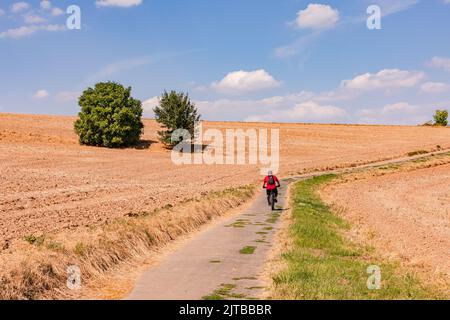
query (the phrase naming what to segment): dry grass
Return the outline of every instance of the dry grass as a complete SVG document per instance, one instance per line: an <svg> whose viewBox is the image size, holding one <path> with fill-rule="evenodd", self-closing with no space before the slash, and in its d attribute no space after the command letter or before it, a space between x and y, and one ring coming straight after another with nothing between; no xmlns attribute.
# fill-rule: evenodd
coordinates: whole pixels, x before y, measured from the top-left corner
<svg viewBox="0 0 450 320"><path fill-rule="evenodd" d="M288 185L288 189L286 193L286 202L289 206L286 212L282 216L280 226L276 232L275 237L276 240L273 245L269 253L267 262L264 267L264 271L262 277L263 282L266 289L262 296L263 299L273 299L275 292L275 286L272 277L286 269L287 265L286 261L282 258L282 254L292 248L293 244L293 239L289 233L289 228L294 222L292 212L292 206L291 206L293 194L293 185L292 183Z"/></svg>
<svg viewBox="0 0 450 320"><path fill-rule="evenodd" d="M348 223L333 213L328 206L324 204L316 190L336 177L332 175L325 175L296 183L294 188L293 211L293 224L289 227L290 235L293 239L293 246L281 255L286 263L287 268L273 276L274 289L271 298L293 300L303 299L310 300L326 300L330 299L347 300L373 299L380 300L441 299L449 297L433 284L422 282L417 275L401 268L399 264L384 260L379 256L374 254L372 249L363 244L356 243L349 239L346 234L350 227ZM378 290L370 290L367 286L367 268L371 265L378 265L382 271L382 287Z"/></svg>
<svg viewBox="0 0 450 320"><path fill-rule="evenodd" d="M48 299L75 298L83 293L70 291L66 286L67 276L66 268L70 265L77 265L81 269L83 286L87 287L107 275L108 271L123 263L137 260L183 235L191 232L208 222L239 206L254 195L254 187L247 186L214 193L201 200L195 199L186 201L181 205L176 207L157 210L151 214L130 218L125 218L103 226L53 235L45 235L45 239L39 245L28 243L24 240L10 248L0 256L3 268L0 277L0 299Z"/></svg>
<svg viewBox="0 0 450 320"><path fill-rule="evenodd" d="M289 266L286 253L292 251L295 246L294 239L291 230L295 222L293 216L292 207L287 214L283 215L282 224L276 235L276 242L269 257L269 260L265 267L264 278L268 290L263 297L273 299L296 299L299 297L293 294L294 290L291 288L281 294L272 277L285 273L289 270ZM403 296L394 294L385 296L385 298L411 298L423 295L426 298L441 298L444 296L448 297L448 283L434 273L429 272L430 277L426 277L422 274L417 273L417 269L406 266L381 255L385 259L381 262L390 264L388 271L397 275L391 277L390 280L396 280L393 287L398 289L400 287L415 294L411 296ZM450 153L443 153L445 154L433 155L401 163L379 166L372 168L359 169L352 173L346 173L335 178L332 183L324 185L335 185L362 179L387 175L398 172L414 172L420 169L438 167L450 163ZM309 252L314 259L318 259L322 256L320 252L309 248ZM351 238L353 243L355 236L344 231L342 236L346 239ZM332 206L333 214L339 217L341 208ZM395 278L407 274L415 275L403 281ZM305 270L307 266L300 263L301 267L296 270ZM324 195L324 186L321 186L319 195ZM363 246L369 243L365 241L359 242ZM293 195L292 189L288 194L291 198ZM289 199L287 203L294 204L293 200ZM304 190L302 190L300 195L304 196ZM432 287L432 292L426 291ZM297 257L291 261L298 261ZM306 221L302 219L302 225ZM427 284L428 287L419 284ZM360 226L353 226L354 229ZM304 293L306 290L299 290ZM305 210L303 206L300 209ZM413 281L406 281L416 279Z"/></svg>

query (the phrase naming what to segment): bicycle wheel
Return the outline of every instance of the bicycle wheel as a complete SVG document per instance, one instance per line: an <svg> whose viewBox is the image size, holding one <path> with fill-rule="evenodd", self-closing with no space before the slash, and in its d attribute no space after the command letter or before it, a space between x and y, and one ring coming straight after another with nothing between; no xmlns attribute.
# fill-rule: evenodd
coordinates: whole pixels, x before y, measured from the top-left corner
<svg viewBox="0 0 450 320"><path fill-rule="evenodd" d="M270 200L271 198L271 203L272 211L276 210L275 209L275 192L272 191L271 193Z"/></svg>

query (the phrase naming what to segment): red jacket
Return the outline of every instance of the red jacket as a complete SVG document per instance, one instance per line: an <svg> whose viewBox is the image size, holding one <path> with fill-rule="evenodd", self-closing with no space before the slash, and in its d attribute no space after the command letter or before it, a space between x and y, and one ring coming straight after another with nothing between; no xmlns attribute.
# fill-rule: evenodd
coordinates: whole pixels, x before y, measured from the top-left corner
<svg viewBox="0 0 450 320"><path fill-rule="evenodd" d="M268 190L272 190L276 189L279 184L279 181L278 179L275 175L273 176L275 185L271 185L267 184L269 183L269 176L266 176L264 180L264 184L266 185L267 189Z"/></svg>

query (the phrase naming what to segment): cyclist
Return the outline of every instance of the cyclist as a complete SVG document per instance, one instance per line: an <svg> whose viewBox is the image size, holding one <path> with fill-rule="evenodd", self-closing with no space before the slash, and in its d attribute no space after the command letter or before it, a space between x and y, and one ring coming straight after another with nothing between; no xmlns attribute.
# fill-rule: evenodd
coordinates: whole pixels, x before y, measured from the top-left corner
<svg viewBox="0 0 450 320"><path fill-rule="evenodd" d="M268 176L265 177L263 185L263 188L267 189L267 196L268 204L271 205L270 200L270 196L273 191L275 195L275 202L277 202L278 190L278 189L281 185L277 177L274 175L272 171L268 171Z"/></svg>

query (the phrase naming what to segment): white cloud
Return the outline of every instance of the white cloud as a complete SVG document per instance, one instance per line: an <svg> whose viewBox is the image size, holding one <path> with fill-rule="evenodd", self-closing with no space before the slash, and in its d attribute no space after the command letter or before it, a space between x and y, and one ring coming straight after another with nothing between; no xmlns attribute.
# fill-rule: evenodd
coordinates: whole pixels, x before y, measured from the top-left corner
<svg viewBox="0 0 450 320"><path fill-rule="evenodd" d="M155 96L144 101L142 104L143 109L145 114L149 115L153 114L153 109L158 106L159 106L160 100L160 98L156 96Z"/></svg>
<svg viewBox="0 0 450 320"><path fill-rule="evenodd" d="M105 66L93 74L88 77L86 81L91 82L101 80L111 80L106 78L108 78L118 73L136 68L142 66L146 65L152 62L150 58L144 57L145 58L136 58L124 60L112 63Z"/></svg>
<svg viewBox="0 0 450 320"><path fill-rule="evenodd" d="M26 2L16 2L11 5L11 10L13 13L17 13L22 12L29 9L30 7L30 5Z"/></svg>
<svg viewBox="0 0 450 320"><path fill-rule="evenodd" d="M299 37L289 44L275 48L274 55L279 58L288 58L303 53L304 56L309 55L308 46L314 41L326 30L335 26L339 20L340 14L338 10L334 9L330 5L316 4L312 3L307 6L307 8L298 12L296 20L287 24L302 29L309 29L314 30L308 34ZM302 57L306 60L306 57Z"/></svg>
<svg viewBox="0 0 450 320"><path fill-rule="evenodd" d="M321 105L313 101L305 101L307 102L300 103L289 109L285 110L278 110L272 111L268 114L251 116L246 118L246 121L251 122L269 121L270 122L283 122L318 121L325 121L334 120L337 118L341 118L346 116L347 112L343 109L330 105Z"/></svg>
<svg viewBox="0 0 450 320"><path fill-rule="evenodd" d="M450 90L450 84L447 84L439 82L425 82L421 87L421 91L425 93L440 93L449 92Z"/></svg>
<svg viewBox="0 0 450 320"><path fill-rule="evenodd" d="M62 91L58 93L57 93L55 97L56 101L61 102L73 102L78 100L82 93L79 91Z"/></svg>
<svg viewBox="0 0 450 320"><path fill-rule="evenodd" d="M44 0L40 2L40 5L41 9L48 10L49 10L53 7L52 6L51 2L47 0Z"/></svg>
<svg viewBox="0 0 450 320"><path fill-rule="evenodd" d="M275 48L274 55L278 58L287 58L303 53L307 54L309 45L319 38L323 30L317 30L315 31L297 38L292 43Z"/></svg>
<svg viewBox="0 0 450 320"><path fill-rule="evenodd" d="M0 39L6 38L17 39L32 35L40 31L45 31L49 32L62 31L66 30L65 25L52 24L46 18L39 14L39 15L33 10L28 2L21 1L11 4L10 9L13 14L16 14L12 17L17 18L22 17L24 21L24 25L8 29L0 32ZM51 1L43 0L39 2L40 13L44 14L44 11L49 11L52 16L60 15L64 13L61 9L52 6Z"/></svg>
<svg viewBox="0 0 450 320"><path fill-rule="evenodd" d="M379 0L375 3L381 7L383 16L386 17L390 15L404 11L419 3L419 0Z"/></svg>
<svg viewBox="0 0 450 320"><path fill-rule="evenodd" d="M24 17L25 23L30 24L36 24L43 23L47 21L46 19L40 16L31 14L26 14Z"/></svg>
<svg viewBox="0 0 450 320"><path fill-rule="evenodd" d="M287 24L299 28L309 28L315 31L311 34L307 34L299 37L289 44L275 48L274 55L279 58L288 58L299 54L303 56L304 64L311 54L310 44L314 42L323 32L332 27L340 25L351 23L356 24L366 23L367 17L365 13L356 17L347 17L341 20L339 11L327 5L315 4L310 4L307 9L298 12L298 16L296 20ZM382 6L382 13L384 17L407 10L419 2L419 0L377 0L376 4ZM365 0L369 4L373 4L373 0ZM309 11L308 8L314 8Z"/></svg>
<svg viewBox="0 0 450 320"><path fill-rule="evenodd" d="M450 58L438 57L436 56L435 58L434 56L429 64L429 66L443 69L444 70L450 72Z"/></svg>
<svg viewBox="0 0 450 320"><path fill-rule="evenodd" d="M194 101L205 119L218 120L224 119L235 120L278 122L305 122L338 123L397 124L419 124L428 121L436 104L425 105L420 106L406 102L388 101L393 98L404 101L405 95L401 92L392 91L389 96L381 96L376 92L369 91L377 89L407 88L422 84L421 80L426 76L422 72L406 71L395 69L387 69L374 74L368 74L356 77L352 80L343 81L341 86L331 91L317 92L303 91L296 93L270 97L255 100L225 99L206 101ZM360 105L368 102L372 103L382 101L384 107L376 108L358 109Z"/></svg>
<svg viewBox="0 0 450 320"><path fill-rule="evenodd" d="M342 117L347 114L345 110L331 105L321 105L313 101L309 101L307 102L301 103L297 105L292 109L283 112L287 117L297 119L331 119L337 117Z"/></svg>
<svg viewBox="0 0 450 320"><path fill-rule="evenodd" d="M357 122L365 124L377 124L400 125L417 125L422 124L430 120L436 106L434 105L413 105L407 102L397 102L399 103L388 104L381 108L377 108L361 109L356 112Z"/></svg>
<svg viewBox="0 0 450 320"><path fill-rule="evenodd" d="M48 97L49 95L49 93L45 90L41 89L43 90L38 90L33 97L33 98L38 99L43 99Z"/></svg>
<svg viewBox="0 0 450 320"><path fill-rule="evenodd" d="M382 112L384 114L393 114L398 113L402 114L409 113L409 114L414 113L418 110L419 110L419 107L410 104L406 102L398 102L400 103L389 104L383 107Z"/></svg>
<svg viewBox="0 0 450 320"><path fill-rule="evenodd" d="M99 7L129 7L141 5L143 2L143 0L97 0L96 2L96 6Z"/></svg>
<svg viewBox="0 0 450 320"><path fill-rule="evenodd" d="M297 27L304 29L304 28L313 29L325 29L329 28L334 27L339 20L340 15L338 10L334 9L328 5L318 4L309 4L307 8L298 12L296 22Z"/></svg>
<svg viewBox="0 0 450 320"><path fill-rule="evenodd" d="M37 25L29 26L22 26L17 28L11 29L5 30L7 31L0 32L0 39L5 38L9 38L16 39L31 35L37 32L38 31L46 31L51 32L62 31L66 30L66 27L62 25L48 24L50 25L41 25L35 26Z"/></svg>
<svg viewBox="0 0 450 320"><path fill-rule="evenodd" d="M231 93L248 92L261 90L273 88L280 86L281 83L273 78L268 72L262 69L254 71L237 71L228 73L223 79L217 82L212 83L211 87L215 90L220 92Z"/></svg>
<svg viewBox="0 0 450 320"><path fill-rule="evenodd" d="M210 101L194 101L201 111L201 112L209 114L223 111L225 112L236 113L236 111L244 112L248 111L252 113L269 111L275 109L281 110L284 108L289 108L295 106L296 103L304 102L312 99L315 95L311 92L302 91L302 92L280 96L276 96L255 100L238 100L222 99Z"/></svg>
<svg viewBox="0 0 450 320"><path fill-rule="evenodd" d="M11 29L5 30L7 31L0 32L0 39L3 38L15 38L13 39L19 38L30 35L36 32L36 28L33 26L30 27L26 26L22 26L22 27Z"/></svg>
<svg viewBox="0 0 450 320"><path fill-rule="evenodd" d="M262 121L267 122L308 122L331 123L349 123L418 125L430 120L435 108L444 107L449 104L446 102L417 105L406 102L387 103L384 100L383 107L374 107L363 109L357 109L360 105L368 102L374 103L373 97L359 96L365 92L358 92L357 96L348 95L338 89L334 91L317 93L305 91L281 96L274 96L256 100L223 99L208 101L194 101L205 119L216 120L230 120L256 122ZM350 102L343 102L354 98L358 96L358 100Z"/></svg>
<svg viewBox="0 0 450 320"><path fill-rule="evenodd" d="M405 71L397 69L385 69L375 74L368 73L356 76L356 77L350 80L345 80L341 83L341 87L346 89L365 90L387 89L400 88L408 88L413 87L420 83L425 78L425 74L423 72L409 71Z"/></svg>
<svg viewBox="0 0 450 320"><path fill-rule="evenodd" d="M59 16L64 14L65 12L65 11L58 7L53 7L51 1L46 0L42 0L40 4L41 9L48 11L50 11L51 15L54 16Z"/></svg>
<svg viewBox="0 0 450 320"><path fill-rule="evenodd" d="M249 99L245 100L233 99L224 99L209 101L194 101L200 112L205 119L218 120L224 119L241 121L242 120L254 122L262 121L269 122L303 122L307 121L312 122L341 122L346 118L347 112L343 109L328 103L320 103L316 98L320 96L312 92L302 91L303 92L294 93L281 96L274 96L255 100Z"/></svg>
<svg viewBox="0 0 450 320"><path fill-rule="evenodd" d="M357 97L359 93L352 90L347 90L343 88L337 88L337 89L329 91L322 92L316 95L314 99L317 101L321 102L340 101L346 101L351 100Z"/></svg>
<svg viewBox="0 0 450 320"><path fill-rule="evenodd" d="M52 16L59 16L64 14L65 12L61 9L57 7L53 8L52 8L51 12Z"/></svg>

